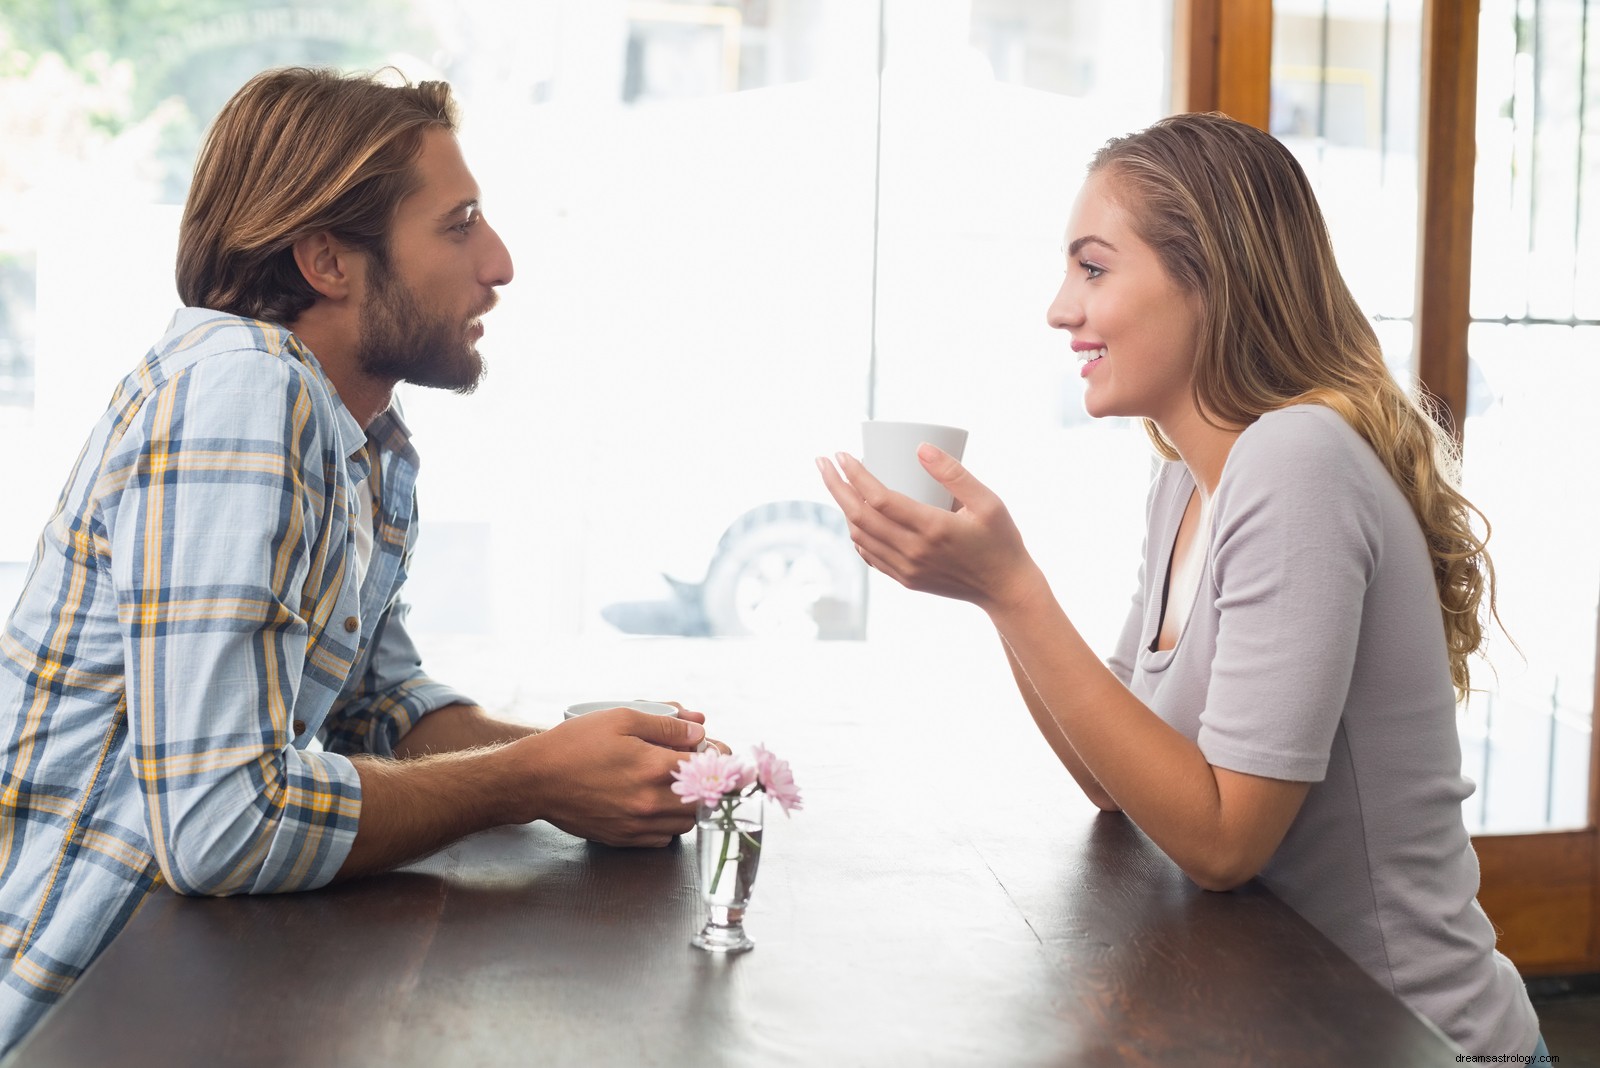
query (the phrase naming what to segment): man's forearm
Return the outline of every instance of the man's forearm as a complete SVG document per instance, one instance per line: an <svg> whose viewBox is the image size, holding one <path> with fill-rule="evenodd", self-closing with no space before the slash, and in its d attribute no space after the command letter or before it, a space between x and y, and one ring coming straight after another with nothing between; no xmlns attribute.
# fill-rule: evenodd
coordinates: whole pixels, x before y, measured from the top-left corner
<svg viewBox="0 0 1600 1068"><path fill-rule="evenodd" d="M660 716L619 708L584 715L545 732L501 724L522 736L483 747L397 759L358 755L350 760L360 779L361 799L357 835L337 877L341 879L389 869L435 851L456 839L491 827L544 820L570 834L614 846L663 846L693 827L694 810L672 791L672 770L706 738L699 713L684 713L694 719ZM458 742L477 730L493 731L495 722L469 706L450 706L423 719L448 712L447 724L460 715Z"/></svg>
<svg viewBox="0 0 1600 1068"><path fill-rule="evenodd" d="M440 708L424 716L401 739L393 751L396 757L402 759L434 754L454 753L471 749L497 745L540 732L542 728L507 723L490 717L476 705L455 704Z"/></svg>
<svg viewBox="0 0 1600 1068"><path fill-rule="evenodd" d="M400 759L362 756L351 760L360 777L362 797L357 837L335 879L339 880L386 870L434 852L465 835L513 821L505 806L511 777L507 773L502 746Z"/></svg>

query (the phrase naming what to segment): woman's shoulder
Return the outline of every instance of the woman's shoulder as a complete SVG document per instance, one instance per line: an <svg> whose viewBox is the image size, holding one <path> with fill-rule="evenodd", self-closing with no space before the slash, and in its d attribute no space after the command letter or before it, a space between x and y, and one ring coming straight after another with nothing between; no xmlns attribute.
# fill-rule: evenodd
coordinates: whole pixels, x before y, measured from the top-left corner
<svg viewBox="0 0 1600 1068"><path fill-rule="evenodd" d="M1280 471L1302 477L1365 475L1377 460L1369 445L1339 413L1324 405L1305 402L1265 413L1243 431L1231 450L1227 468L1247 468L1256 472Z"/></svg>
<svg viewBox="0 0 1600 1068"><path fill-rule="evenodd" d="M1294 507L1297 500L1315 512L1352 508L1364 514L1379 510L1383 483L1391 481L1369 444L1335 410L1319 404L1299 404L1268 412L1244 430L1231 449L1218 493L1220 503L1239 506L1272 498L1283 506Z"/></svg>
<svg viewBox="0 0 1600 1068"><path fill-rule="evenodd" d="M1319 449L1334 447L1365 446L1365 442L1350 424L1334 409L1319 403L1299 403L1264 413L1240 435L1240 445L1248 441L1260 448L1301 447Z"/></svg>

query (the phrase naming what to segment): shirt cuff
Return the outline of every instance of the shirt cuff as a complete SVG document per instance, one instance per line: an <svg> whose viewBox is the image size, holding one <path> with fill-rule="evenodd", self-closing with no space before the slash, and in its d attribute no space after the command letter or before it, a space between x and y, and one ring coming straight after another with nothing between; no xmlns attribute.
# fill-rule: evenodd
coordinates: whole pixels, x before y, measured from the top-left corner
<svg viewBox="0 0 1600 1068"><path fill-rule="evenodd" d="M285 750L286 789L279 827L250 893L268 893L315 889L330 883L347 859L355 840L361 812L362 796L359 773L346 755L291 748Z"/></svg>

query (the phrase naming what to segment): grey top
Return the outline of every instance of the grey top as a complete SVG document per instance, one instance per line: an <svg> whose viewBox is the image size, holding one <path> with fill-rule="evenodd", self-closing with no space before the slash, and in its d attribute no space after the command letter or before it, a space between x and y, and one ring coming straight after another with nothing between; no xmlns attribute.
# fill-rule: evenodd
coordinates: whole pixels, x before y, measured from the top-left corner
<svg viewBox="0 0 1600 1068"><path fill-rule="evenodd" d="M1494 949L1495 931L1475 900L1480 874L1460 808L1475 787L1461 775L1460 745L1441 614L1426 541L1407 501L1372 449L1338 414L1323 406L1299 405L1265 415L1242 433L1231 451L1212 502L1213 520L1199 594L1174 650L1153 652L1170 549L1195 483L1182 463L1166 463L1152 486L1140 590L1109 666L1160 717L1197 744L1211 765L1258 776L1315 784L1260 879L1385 986L1473 1054L1532 1053L1539 1032L1536 1017L1514 965Z"/></svg>

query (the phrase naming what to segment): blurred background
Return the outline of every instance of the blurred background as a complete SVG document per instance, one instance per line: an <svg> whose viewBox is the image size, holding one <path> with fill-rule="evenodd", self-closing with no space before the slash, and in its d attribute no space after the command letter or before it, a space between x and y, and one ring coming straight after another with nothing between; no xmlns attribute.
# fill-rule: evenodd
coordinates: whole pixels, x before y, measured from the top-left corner
<svg viewBox="0 0 1600 1068"><path fill-rule="evenodd" d="M1063 270L1062 228L1093 149L1170 111L1173 26L1171 0L372 0L336 5L290 0L8 0L0 12L0 545L0 600L11 601L72 459L119 379L160 334L177 301L171 277L176 226L200 136L219 107L249 76L271 65L393 66L410 79L449 79L464 109L463 146L518 270L481 343L491 372L473 396L401 390L424 464L411 620L431 669L499 712L539 720L580 698L670 697L713 711L727 702L783 703L794 681L814 675L920 677L982 718L1022 713L996 641L975 609L909 594L860 566L811 458L858 447L862 418L916 419L969 428L968 465L1006 500L1069 612L1097 650L1109 651L1133 592L1152 452L1137 425L1083 416L1076 362L1043 318ZM1588 466L1600 260L1596 240L1584 41L1595 34L1577 1L1483 0L1466 488L1494 521L1502 616L1524 653L1496 644L1497 673L1461 715L1476 831L1582 826L1587 806L1600 506ZM1273 6L1271 124L1316 182L1342 264L1400 376L1411 378L1416 257L1422 0L1279 0Z"/></svg>

